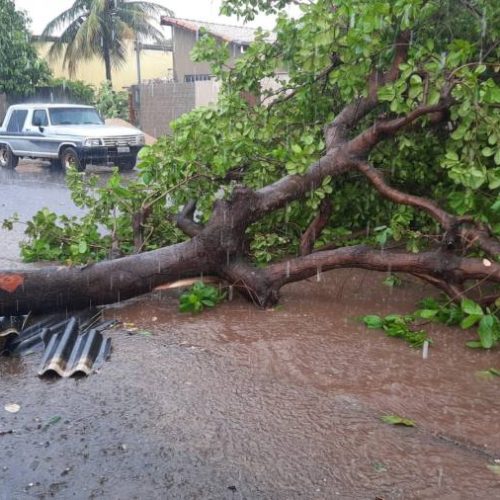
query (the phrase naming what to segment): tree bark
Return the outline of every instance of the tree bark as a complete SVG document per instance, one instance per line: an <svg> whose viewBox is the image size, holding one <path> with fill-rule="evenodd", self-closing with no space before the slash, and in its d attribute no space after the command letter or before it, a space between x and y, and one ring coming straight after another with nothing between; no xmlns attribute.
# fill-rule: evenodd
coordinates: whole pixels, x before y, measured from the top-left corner
<svg viewBox="0 0 500 500"><path fill-rule="evenodd" d="M105 66L105 76L106 80L112 84L112 76L111 53L111 46L110 41L104 33L103 40L103 58Z"/></svg>

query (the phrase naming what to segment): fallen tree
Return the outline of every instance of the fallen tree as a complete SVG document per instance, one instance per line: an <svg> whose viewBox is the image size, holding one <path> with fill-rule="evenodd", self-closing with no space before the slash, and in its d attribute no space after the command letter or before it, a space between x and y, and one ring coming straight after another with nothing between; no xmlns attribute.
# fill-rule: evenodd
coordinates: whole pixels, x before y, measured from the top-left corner
<svg viewBox="0 0 500 500"><path fill-rule="evenodd" d="M202 37L194 57L210 59L223 87L219 109L198 109L176 122L173 137L161 140L143 156L139 181L123 186L114 178L106 187L90 193L81 179L69 177L75 201L107 217L91 221L111 227L111 236L86 242L90 222L65 221L64 239L51 245L60 250L65 243L73 252L96 259L113 250L134 254L111 260L17 272L0 271L0 315L78 308L115 302L154 290L158 285L182 278L211 274L224 279L260 307L276 305L282 286L334 268L355 267L380 271L409 273L435 286L456 301L485 284L494 284L484 303L494 302L498 297L500 241L500 159L498 121L500 90L498 83L498 26L487 29L486 23L499 9L493 1L320 1L303 4L301 21L279 18L276 41L270 43L262 34L232 70L224 65L227 51L208 36ZM290 77L276 90L265 89L262 82L273 75L278 64L286 66ZM226 0L224 10L251 18L255 2ZM352 217L344 246L335 217ZM267 13L292 2L262 0L257 4ZM28 230L35 243L46 237L35 221ZM242 93L260 94L262 104L249 104ZM451 21L454 27L445 32L440 28ZM363 237L355 235L366 226Z"/></svg>

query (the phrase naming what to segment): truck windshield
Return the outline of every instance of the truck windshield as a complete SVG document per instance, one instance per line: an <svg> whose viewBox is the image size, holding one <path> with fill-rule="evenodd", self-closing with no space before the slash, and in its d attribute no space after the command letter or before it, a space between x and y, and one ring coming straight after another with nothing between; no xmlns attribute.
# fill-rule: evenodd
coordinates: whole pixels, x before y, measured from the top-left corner
<svg viewBox="0 0 500 500"><path fill-rule="evenodd" d="M49 110L50 117L52 125L87 125L85 124L99 125L103 123L96 110L91 108L54 108Z"/></svg>

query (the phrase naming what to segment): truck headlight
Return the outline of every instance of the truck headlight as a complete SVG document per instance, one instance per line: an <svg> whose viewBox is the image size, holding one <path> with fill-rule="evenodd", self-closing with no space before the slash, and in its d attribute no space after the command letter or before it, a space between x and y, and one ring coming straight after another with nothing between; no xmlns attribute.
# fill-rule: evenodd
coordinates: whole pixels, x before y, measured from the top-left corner
<svg viewBox="0 0 500 500"><path fill-rule="evenodd" d="M87 146L101 146L102 144L102 140L98 138L88 138L90 139L86 139L84 145Z"/></svg>
<svg viewBox="0 0 500 500"><path fill-rule="evenodd" d="M139 145L144 145L145 143L145 136L142 134L137 136L136 143Z"/></svg>

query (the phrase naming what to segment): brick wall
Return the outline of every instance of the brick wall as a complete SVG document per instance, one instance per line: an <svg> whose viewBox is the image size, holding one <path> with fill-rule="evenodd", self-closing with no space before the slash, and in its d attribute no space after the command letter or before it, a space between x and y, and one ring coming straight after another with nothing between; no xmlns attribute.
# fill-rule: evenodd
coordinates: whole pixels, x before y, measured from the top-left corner
<svg viewBox="0 0 500 500"><path fill-rule="evenodd" d="M171 134L170 123L181 115L193 109L196 104L196 98L195 85L191 83L159 82L157 83L143 84L132 87L133 104L137 125L145 132L154 137L158 137L162 135Z"/></svg>

